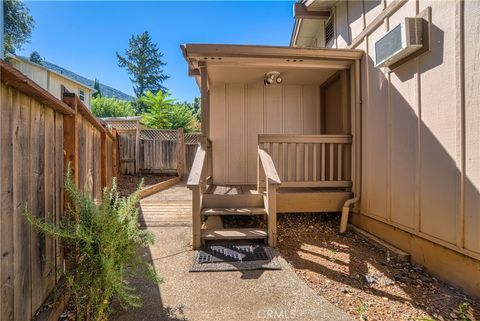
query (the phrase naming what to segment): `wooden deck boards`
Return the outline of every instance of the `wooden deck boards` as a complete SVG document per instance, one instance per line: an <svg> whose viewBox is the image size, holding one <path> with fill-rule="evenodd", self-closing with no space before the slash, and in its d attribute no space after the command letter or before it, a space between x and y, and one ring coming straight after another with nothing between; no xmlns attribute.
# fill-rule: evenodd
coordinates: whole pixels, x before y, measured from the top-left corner
<svg viewBox="0 0 480 321"><path fill-rule="evenodd" d="M224 239L222 240L237 239L259 239L267 237L267 230L260 228L235 228L231 229L212 230L208 229L202 230L202 238L205 240Z"/></svg>
<svg viewBox="0 0 480 321"><path fill-rule="evenodd" d="M192 218L192 193L184 183L179 183L168 189L142 199L140 203L140 223L144 226L190 226ZM339 211L345 200L351 197L351 193L336 189L300 188L278 188L277 211L283 213L306 212ZM212 204L204 204L205 206L213 208L222 207L258 207L259 204L250 202L246 203L245 197L258 197L255 185L214 186L209 187L205 193L210 197L204 202ZM244 197L238 200L241 203L237 204L229 197L236 195ZM217 198L223 195L228 196L229 199L223 200Z"/></svg>
<svg viewBox="0 0 480 321"><path fill-rule="evenodd" d="M192 201L191 192L184 183L179 183L166 190L160 192L147 197L140 201L140 207L139 220L141 225L149 227L158 226L191 226L192 208Z"/></svg>

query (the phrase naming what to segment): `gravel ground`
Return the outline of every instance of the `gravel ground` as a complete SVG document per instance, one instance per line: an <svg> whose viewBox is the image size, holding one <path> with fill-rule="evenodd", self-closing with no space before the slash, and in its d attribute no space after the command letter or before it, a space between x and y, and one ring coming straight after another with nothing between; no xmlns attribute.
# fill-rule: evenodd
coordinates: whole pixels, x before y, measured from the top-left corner
<svg viewBox="0 0 480 321"><path fill-rule="evenodd" d="M143 177L143 186L144 188L167 180L176 176L172 175L154 174L125 175L120 174L117 178L117 187L119 192L121 196L127 196L136 191Z"/></svg>
<svg viewBox="0 0 480 321"><path fill-rule="evenodd" d="M342 236L337 234L338 224L338 217L330 214L290 214L279 218L279 239L278 248L285 259L293 266L296 273L318 294L356 318L362 320L480 320L480 301L465 294L461 289L441 281L430 275L420 266L400 262L385 252L379 250L363 238L350 232Z"/></svg>

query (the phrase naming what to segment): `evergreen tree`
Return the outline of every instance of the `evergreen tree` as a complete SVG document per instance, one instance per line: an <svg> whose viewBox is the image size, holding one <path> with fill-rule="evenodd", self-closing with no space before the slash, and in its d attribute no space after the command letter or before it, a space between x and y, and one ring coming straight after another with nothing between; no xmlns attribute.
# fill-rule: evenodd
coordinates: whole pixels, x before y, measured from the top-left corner
<svg viewBox="0 0 480 321"><path fill-rule="evenodd" d="M133 35L129 41L129 48L125 51L125 55L123 56L116 52L119 67L126 68L131 77L130 79L134 84L133 88L135 93L138 98L148 91L155 93L159 91L163 93L167 92L167 89L162 85L165 80L169 78L164 72L162 67L166 65L162 60L163 54L159 50L157 44L153 42L148 32L146 31L139 35Z"/></svg>
<svg viewBox="0 0 480 321"><path fill-rule="evenodd" d="M98 98L102 97L102 95L100 89L100 84L97 78L96 80L95 78L94 83L94 88L96 91L93 95L92 94L93 98Z"/></svg>
<svg viewBox="0 0 480 321"><path fill-rule="evenodd" d="M199 97L195 97L191 105L194 114L198 121L202 120L201 119L201 98Z"/></svg>
<svg viewBox="0 0 480 321"><path fill-rule="evenodd" d="M43 59L42 59L40 55L37 51L34 51L30 54L29 59L29 60L33 62L38 64L42 64Z"/></svg>
<svg viewBox="0 0 480 321"><path fill-rule="evenodd" d="M27 6L22 2L18 0L3 0L4 20L4 53L15 53L15 49L20 49L23 44L28 42L34 27L34 21Z"/></svg>

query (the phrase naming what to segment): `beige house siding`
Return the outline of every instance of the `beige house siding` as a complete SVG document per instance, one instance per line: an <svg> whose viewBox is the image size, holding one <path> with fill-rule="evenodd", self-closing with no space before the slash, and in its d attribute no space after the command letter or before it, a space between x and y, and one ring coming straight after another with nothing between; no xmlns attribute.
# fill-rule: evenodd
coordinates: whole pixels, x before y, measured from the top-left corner
<svg viewBox="0 0 480 321"><path fill-rule="evenodd" d="M214 165L213 170L214 184L256 184L258 135L262 133L291 134L318 134L320 121L319 85L281 85L265 86L261 83L247 84L228 84L223 83L212 85L210 89L210 139L212 140Z"/></svg>
<svg viewBox="0 0 480 321"><path fill-rule="evenodd" d="M27 64L17 60L12 60L12 62L15 68L16 68L24 74L34 81L43 88L46 89L48 88L48 73L43 69L33 66L34 65Z"/></svg>
<svg viewBox="0 0 480 321"><path fill-rule="evenodd" d="M54 72L49 71L32 63L25 62L18 59L12 59L12 65L43 88L47 90L57 98L62 100L61 93L61 85L65 86L68 91L76 93L78 96L81 88L85 93L85 98L84 102L87 107L90 108L92 90L88 87L60 75Z"/></svg>
<svg viewBox="0 0 480 321"><path fill-rule="evenodd" d="M69 91L79 95L79 91L80 89L84 90L85 94L85 100L84 102L87 107L90 108L91 89L87 87L83 87L79 85L79 84L54 73L50 73L50 85L49 90L56 98L60 97L61 93L61 86L63 85Z"/></svg>
<svg viewBox="0 0 480 321"><path fill-rule="evenodd" d="M429 251L424 240L438 244L473 258L469 265L477 268L469 268L459 273L450 273L453 279L474 292L480 293L480 200L480 18L480 1L425 1L406 1L390 15L386 16L378 27L374 29L352 47L366 52L362 64L362 115L363 147L361 214L355 217L354 222L393 243L408 250L418 252L414 258L420 260L419 249L415 246L423 247L423 251ZM396 26L403 18L414 16L428 7L432 9L431 51L409 61L392 71L374 66L374 43L392 27ZM335 41L330 45L335 48L345 48L389 6L398 5L399 1L343 1L337 3L333 11L335 15ZM446 272L445 260L427 260L424 264L441 274ZM406 245L397 229L388 230L374 221L417 235ZM462 279L461 274L474 271L476 275L469 274ZM463 263L454 255L450 255L458 264Z"/></svg>

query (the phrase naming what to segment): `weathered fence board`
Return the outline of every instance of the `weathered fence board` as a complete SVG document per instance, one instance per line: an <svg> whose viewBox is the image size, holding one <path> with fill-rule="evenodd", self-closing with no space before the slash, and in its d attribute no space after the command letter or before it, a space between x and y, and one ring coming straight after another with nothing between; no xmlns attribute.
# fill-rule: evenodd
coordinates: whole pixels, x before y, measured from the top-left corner
<svg viewBox="0 0 480 321"><path fill-rule="evenodd" d="M13 218L14 222L13 226L14 242L13 248L14 264L14 320L28 320L31 315L31 269L33 264L38 264L41 262L30 262L30 228L23 215L24 207L29 201L30 195L30 143L31 139L30 132L30 98L17 91L13 92L13 127L14 133L13 142L13 173L14 177L13 186L13 201L14 205Z"/></svg>
<svg viewBox="0 0 480 321"><path fill-rule="evenodd" d="M12 88L2 85L0 99L0 119L1 123L0 132L0 146L2 153L0 159L0 171L1 179L0 190L1 196L0 237L1 235L0 244L2 256L0 268L1 301L0 302L2 320L13 320L14 310L14 270L13 249L14 244L13 239L13 214L14 210L13 199L13 133L13 97Z"/></svg>
<svg viewBox="0 0 480 321"><path fill-rule="evenodd" d="M119 131L120 165L120 172L123 174L134 174L136 171L136 163L135 159L136 155L136 135L137 135L136 131Z"/></svg>
<svg viewBox="0 0 480 321"><path fill-rule="evenodd" d="M55 167L54 174L55 186L54 190L55 196L55 215L54 219L56 223L59 223L63 213L64 205L64 157L63 153L64 149L63 147L64 139L64 128L63 115L56 113L55 116L55 143L62 147L57 149L62 152L56 152L55 161ZM63 261L63 248L59 241L54 241L55 265L55 281L58 281L64 268Z"/></svg>

